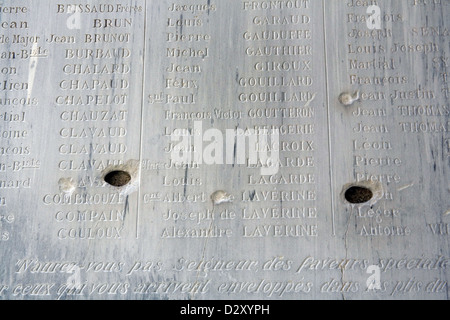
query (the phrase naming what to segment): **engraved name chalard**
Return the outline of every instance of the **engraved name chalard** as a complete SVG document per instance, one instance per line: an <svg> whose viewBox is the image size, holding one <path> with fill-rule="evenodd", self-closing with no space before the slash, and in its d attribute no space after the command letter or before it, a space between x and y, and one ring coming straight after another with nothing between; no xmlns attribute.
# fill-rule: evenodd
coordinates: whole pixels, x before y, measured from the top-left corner
<svg viewBox="0 0 450 320"><path fill-rule="evenodd" d="M450 116L450 0L338 0L203 0L24 1L2 0L0 6L0 299L149 299L237 299L448 299L450 276Z"/></svg>

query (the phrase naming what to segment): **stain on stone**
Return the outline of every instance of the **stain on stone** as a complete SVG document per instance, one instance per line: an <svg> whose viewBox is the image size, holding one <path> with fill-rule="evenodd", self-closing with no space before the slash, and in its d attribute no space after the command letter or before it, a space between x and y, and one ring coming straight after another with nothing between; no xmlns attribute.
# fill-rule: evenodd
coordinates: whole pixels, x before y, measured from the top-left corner
<svg viewBox="0 0 450 320"><path fill-rule="evenodd" d="M253 201L255 197L256 193L256 190L252 191L249 195L250 200Z"/></svg>

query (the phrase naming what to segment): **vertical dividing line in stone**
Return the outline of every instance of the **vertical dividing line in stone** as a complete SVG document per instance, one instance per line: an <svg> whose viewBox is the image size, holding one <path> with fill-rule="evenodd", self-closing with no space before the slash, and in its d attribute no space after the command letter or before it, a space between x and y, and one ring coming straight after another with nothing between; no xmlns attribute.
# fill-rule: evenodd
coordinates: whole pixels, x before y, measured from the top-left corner
<svg viewBox="0 0 450 320"><path fill-rule="evenodd" d="M140 211L141 200L142 178L142 168L141 166L143 154L143 147L144 139L143 141L144 131L144 122L145 100L145 96L146 64L146 50L147 40L146 36L147 26L147 0L144 0L144 32L143 51L143 55L142 60L143 58L142 88L141 109L140 142L139 163L140 169L139 167L138 193L138 197L136 221L136 239L139 239L139 233Z"/></svg>
<svg viewBox="0 0 450 320"><path fill-rule="evenodd" d="M327 119L328 141L329 167L330 177L330 187L331 203L332 225L332 236L334 237L336 236L335 215L334 189L333 169L332 162L332 155L331 132L331 120L330 105L329 88L328 81L329 77L328 70L327 44L327 34L326 15L325 0L323 0L322 4L323 8L323 24L324 46L325 72L325 84L326 96L325 101L327 109Z"/></svg>

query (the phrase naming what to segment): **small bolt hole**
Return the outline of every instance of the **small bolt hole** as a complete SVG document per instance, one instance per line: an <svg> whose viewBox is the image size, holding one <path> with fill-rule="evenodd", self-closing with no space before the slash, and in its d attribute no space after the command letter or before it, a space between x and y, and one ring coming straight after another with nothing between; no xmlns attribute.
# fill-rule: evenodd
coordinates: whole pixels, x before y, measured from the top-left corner
<svg viewBox="0 0 450 320"><path fill-rule="evenodd" d="M353 204L360 204L365 203L369 201L373 198L374 194L373 193L370 189L364 187L358 186L353 186L348 189L345 193L345 199L349 202Z"/></svg>
<svg viewBox="0 0 450 320"><path fill-rule="evenodd" d="M104 180L109 184L116 187L122 187L128 184L131 180L131 175L128 173L124 171L112 171L105 176Z"/></svg>

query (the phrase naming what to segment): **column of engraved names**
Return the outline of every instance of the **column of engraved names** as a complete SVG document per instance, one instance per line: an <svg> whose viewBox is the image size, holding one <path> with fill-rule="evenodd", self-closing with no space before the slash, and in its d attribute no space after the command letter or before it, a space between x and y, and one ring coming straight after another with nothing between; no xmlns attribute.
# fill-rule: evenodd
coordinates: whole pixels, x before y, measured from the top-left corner
<svg viewBox="0 0 450 320"><path fill-rule="evenodd" d="M10 240L12 227L18 213L14 211L14 205L17 200L16 195L33 187L35 183L34 173L42 166L38 154L38 150L32 146L33 131L30 120L37 115L39 99L33 92L33 79L29 77L29 66L31 62L46 57L47 52L36 45L41 37L33 33L33 23L30 18L33 9L26 5L7 6L2 3L0 7L1 20L0 27L0 43L2 48L0 52L0 175L0 242Z"/></svg>
<svg viewBox="0 0 450 320"><path fill-rule="evenodd" d="M53 82L58 92L54 99L58 124L56 131L58 139L57 150L60 175L60 192L55 194L46 193L43 198L44 205L53 209L52 216L57 225L56 238L63 240L123 239L124 235L124 227L126 195L106 186L103 175L110 168L126 165L126 160L133 151L126 139L132 134L129 124L139 106L134 110L130 108L131 98L132 60L137 58L137 50L132 50L134 42L139 35L133 34L138 18L144 12L141 5L131 6L119 3L105 5L72 5L56 4L53 8L57 16L73 17L75 24L73 29L55 35L54 41L60 48L55 55L58 73Z"/></svg>
<svg viewBox="0 0 450 320"><path fill-rule="evenodd" d="M359 88L357 95L360 103L353 107L351 114L351 141L355 179L358 183L370 181L375 186L384 186L383 202L373 207L364 207L358 208L358 221L357 234L364 237L407 236L412 235L409 226L400 225L401 217L405 212L395 205L394 187L399 187L405 180L400 169L406 164L396 144L399 142L392 140L392 134L396 129L386 120L391 117L394 110L383 102L389 100L389 92L391 88L403 88L408 82L408 76L400 65L402 57L389 54L390 50L389 42L393 40L394 35L393 26L401 24L405 20L401 12L395 12L383 13L380 27L373 29L368 27L367 7L376 2L369 2L359 6L350 1L344 17L349 29L346 42L348 58L347 67L349 71L347 80L350 87Z"/></svg>
<svg viewBox="0 0 450 320"><path fill-rule="evenodd" d="M206 182L199 169L206 165L203 161L203 121L212 119L212 114L205 102L203 86L208 84L205 69L212 59L211 43L214 39L211 33L210 23L217 16L218 8L214 2L199 4L188 2L168 2L164 8L166 13L164 24L164 44L159 53L163 58L163 82L158 84L162 91L155 93L148 93L147 100L149 107L155 109L154 114L161 114L163 118L161 134L167 144L163 146L165 158L162 163L151 163L145 159L141 170L157 170L161 173L158 182L163 188L152 194L144 194L144 203L160 202L162 204L160 218L164 227L157 231L159 236L164 239L187 238L222 237L231 235L231 230L216 227L210 228L214 213L203 204L209 203L209 195L201 188ZM183 227L179 227L179 221L183 221Z"/></svg>
<svg viewBox="0 0 450 320"><path fill-rule="evenodd" d="M425 210L424 214L429 217L426 223L426 232L435 239L445 241L450 234L450 224L448 220L448 208L445 200L440 199L448 197L448 192L443 191L439 184L448 182L450 163L450 123L449 119L450 107L448 103L450 96L448 80L448 69L450 65L449 53L450 49L450 32L448 18L450 11L450 1L428 2L416 0L409 5L409 10L415 15L420 14L421 19L415 23L407 26L408 40L403 43L395 43L392 51L399 55L406 54L410 56L412 62L424 71L424 80L392 95L395 100L394 108L399 119L398 126L402 135L407 139L417 139L421 141L419 152L425 154L429 148L431 152L428 166L430 171L434 170L430 180L432 186L428 190L430 202L437 204L435 208L430 207Z"/></svg>
<svg viewBox="0 0 450 320"><path fill-rule="evenodd" d="M275 131L279 132L280 141L270 141L268 150L278 149L280 156L279 170L268 175L264 175L260 168L270 164L260 162L256 165L249 162L248 167L253 170L246 176L247 188L241 195L243 203L253 204L242 210L243 228L241 234L246 238L302 238L318 236L317 213L316 167L315 150L317 145L314 139L317 128L315 123L316 111L314 100L317 93L313 88L315 79L312 68L314 50L313 43L312 10L310 1L243 1L242 8L249 16L248 30L242 30L241 39L245 44L245 57L252 68L239 77L239 94L237 98L252 125L247 127L245 131L257 134L270 134Z"/></svg>
<svg viewBox="0 0 450 320"><path fill-rule="evenodd" d="M447 123L439 120L448 115L448 106L439 104L439 96L444 94L435 89L432 81L425 80L427 67L421 62L428 60L433 61L441 60L442 48L434 36L443 37L441 26L428 27L409 25L403 13L395 6L388 13L381 3L372 2L381 6L381 29L369 30L364 14L366 7L354 7L347 13L346 22L354 26L348 37L348 52L349 83L360 88L360 103L352 113L352 129L354 136L352 140L356 180L377 183L384 187L383 201L372 208L360 208L357 215L359 222L357 232L362 237L407 237L415 234L417 228L401 222L408 211L395 204L405 192L416 184L415 178L406 172L406 168L417 170L417 159L423 151L423 146L419 145L414 157L404 158L400 154L412 151L412 147L405 151L399 140L393 140L393 136L403 136L407 142L416 133L436 134L448 131ZM417 74L407 73L409 66L415 66ZM405 38L400 37L404 30L408 31ZM441 80L446 77L441 73ZM425 9L421 6L415 10Z"/></svg>

